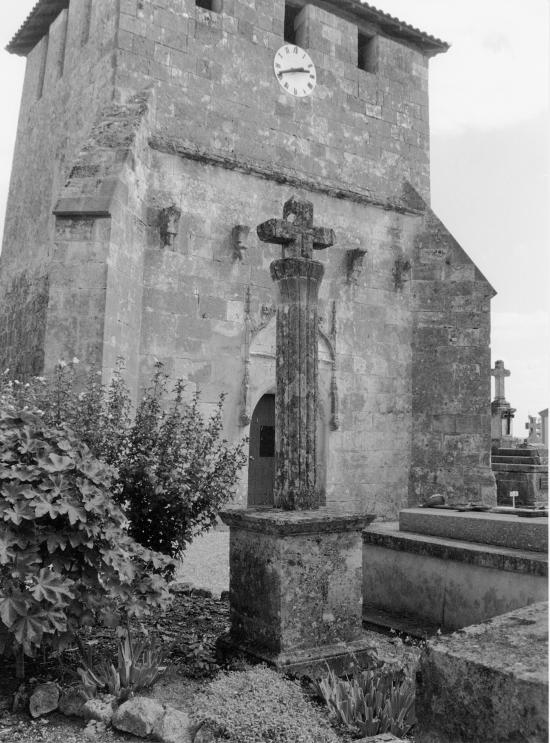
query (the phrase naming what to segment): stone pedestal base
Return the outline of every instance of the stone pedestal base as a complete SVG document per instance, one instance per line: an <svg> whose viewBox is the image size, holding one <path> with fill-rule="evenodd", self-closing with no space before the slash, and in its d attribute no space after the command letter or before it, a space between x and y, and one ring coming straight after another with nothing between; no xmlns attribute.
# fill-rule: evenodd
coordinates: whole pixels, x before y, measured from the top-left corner
<svg viewBox="0 0 550 743"><path fill-rule="evenodd" d="M221 518L230 528L230 600L231 632L221 643L222 648L232 648L265 661L284 671L313 676L326 668L326 661L341 672L357 656L359 663L369 649L362 639L362 551L361 530L374 519L374 515L348 516L332 514L324 510L312 511L246 511L226 511Z"/></svg>

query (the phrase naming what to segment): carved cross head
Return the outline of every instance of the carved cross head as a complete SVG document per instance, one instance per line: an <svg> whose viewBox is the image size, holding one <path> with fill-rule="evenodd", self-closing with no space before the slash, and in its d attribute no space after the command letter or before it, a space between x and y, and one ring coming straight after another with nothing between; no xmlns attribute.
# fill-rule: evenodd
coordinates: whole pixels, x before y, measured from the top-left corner
<svg viewBox="0 0 550 743"><path fill-rule="evenodd" d="M313 226L313 203L306 201L302 201L292 198L283 205L283 219L272 219L260 224L257 228L258 237L263 242L282 245L283 251L283 258L292 257L311 259L313 250L325 249L333 245L336 240L333 229Z"/></svg>

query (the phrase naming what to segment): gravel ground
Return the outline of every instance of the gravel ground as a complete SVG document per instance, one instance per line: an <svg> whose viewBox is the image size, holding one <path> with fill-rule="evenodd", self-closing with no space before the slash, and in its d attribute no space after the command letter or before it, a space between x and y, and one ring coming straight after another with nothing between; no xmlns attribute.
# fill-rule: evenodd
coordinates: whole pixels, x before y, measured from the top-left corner
<svg viewBox="0 0 550 743"><path fill-rule="evenodd" d="M205 588L212 591L214 597L219 597L222 591L229 591L229 530L222 527L217 528L201 536L197 537L187 549L182 560L181 565L175 576L176 580L190 583L197 588Z"/></svg>

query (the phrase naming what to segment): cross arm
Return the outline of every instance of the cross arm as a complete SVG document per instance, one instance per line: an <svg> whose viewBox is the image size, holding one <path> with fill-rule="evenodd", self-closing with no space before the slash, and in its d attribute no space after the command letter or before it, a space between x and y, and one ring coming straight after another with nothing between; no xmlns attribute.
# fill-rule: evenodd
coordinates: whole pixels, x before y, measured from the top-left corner
<svg viewBox="0 0 550 743"><path fill-rule="evenodd" d="M257 232L259 239L263 242L285 245L296 240L298 235L295 227L290 223L284 220L272 219L260 224L257 228Z"/></svg>

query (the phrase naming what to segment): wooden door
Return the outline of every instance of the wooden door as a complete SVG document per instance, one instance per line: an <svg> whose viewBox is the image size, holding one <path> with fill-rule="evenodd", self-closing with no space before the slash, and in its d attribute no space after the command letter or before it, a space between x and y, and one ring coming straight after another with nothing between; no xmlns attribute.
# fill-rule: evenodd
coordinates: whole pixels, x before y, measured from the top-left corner
<svg viewBox="0 0 550 743"><path fill-rule="evenodd" d="M267 394L261 398L253 412L251 421L249 443L248 496L248 507L273 507L273 496L275 469L275 395Z"/></svg>

